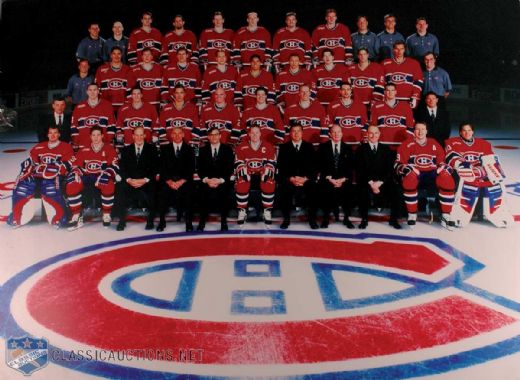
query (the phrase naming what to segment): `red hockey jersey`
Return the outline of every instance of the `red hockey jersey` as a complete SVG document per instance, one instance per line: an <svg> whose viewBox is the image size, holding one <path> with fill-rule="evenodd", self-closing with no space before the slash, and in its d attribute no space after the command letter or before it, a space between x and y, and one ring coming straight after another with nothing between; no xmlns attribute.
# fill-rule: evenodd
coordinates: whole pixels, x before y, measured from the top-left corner
<svg viewBox="0 0 520 380"><path fill-rule="evenodd" d="M350 145L357 145L366 140L367 116L367 110L365 105L357 100L355 100L348 106L344 104L340 99L330 104L327 110L328 118L330 125L336 124L342 127L343 134L342 141Z"/></svg>
<svg viewBox="0 0 520 380"><path fill-rule="evenodd" d="M342 64L336 64L330 71L323 65L319 66L318 68L314 69L312 73L316 87L317 98L324 107L328 106L328 104L338 99L339 95L339 91L342 82L348 82L350 77L349 70Z"/></svg>
<svg viewBox="0 0 520 380"><path fill-rule="evenodd" d="M194 33L189 30L184 30L182 34L179 35L173 31L168 32L164 37L162 41L162 52L160 62L163 65L176 65L177 63L176 54L178 49L182 47L186 49L190 60L195 63L198 63L198 59L199 53L197 39Z"/></svg>
<svg viewBox="0 0 520 380"><path fill-rule="evenodd" d="M273 38L273 42L272 46L273 50L273 59L278 72L282 70L288 63L290 55L294 53L298 54L301 63L306 64L308 68L310 67L312 58L312 42L309 34L305 29L298 27L292 32L285 27L279 29L275 34Z"/></svg>
<svg viewBox="0 0 520 380"><path fill-rule="evenodd" d="M136 66L133 70L133 76L135 83L135 85L141 88L143 96L143 101L147 102L155 106L159 105L161 97L161 91L163 72L162 66L157 63L153 63L151 70L146 70L143 65Z"/></svg>
<svg viewBox="0 0 520 380"><path fill-rule="evenodd" d="M30 156L34 164L55 164L64 163L70 161L73 156L73 150L70 144L65 142L61 141L54 147L50 147L48 141L44 141L37 144L32 148L30 152Z"/></svg>
<svg viewBox="0 0 520 380"><path fill-rule="evenodd" d="M271 44L271 36L268 30L263 27L259 27L253 32L249 31L246 27L241 27L236 33L234 39L234 50L232 60L232 62L236 62L240 63L244 66L249 66L251 57L255 54L259 56L262 62L269 61L271 60L272 53Z"/></svg>
<svg viewBox="0 0 520 380"><path fill-rule="evenodd" d="M321 61L322 53L323 49L328 49L332 50L334 58L334 63L344 65L347 60L352 60L353 53L350 29L345 25L337 22L334 28L330 29L325 25L318 26L312 33L313 56Z"/></svg>
<svg viewBox="0 0 520 380"><path fill-rule="evenodd" d="M242 96L244 109L252 107L256 104L256 89L259 87L264 87L267 91L267 100L270 104L275 102L276 92L273 78L271 73L260 69L260 74L256 77L252 75L250 71L244 72L241 73Z"/></svg>
<svg viewBox="0 0 520 380"><path fill-rule="evenodd" d="M249 143L249 141L245 141L237 147L236 150L235 166L244 165L246 166L248 174L252 175L255 174L262 174L264 171L267 165L271 166L273 170L276 164L276 153L274 147L269 143L261 140L261 143L257 150L253 149Z"/></svg>
<svg viewBox="0 0 520 380"><path fill-rule="evenodd" d="M117 134L123 136L123 141L126 146L133 143L132 135L135 128L140 126L144 127L145 137L148 143L152 142L152 135L159 136L158 125L158 115L155 107L147 103L143 102L143 106L137 109L131 104L126 105L121 108L118 114L117 123Z"/></svg>
<svg viewBox="0 0 520 380"><path fill-rule="evenodd" d="M76 106L72 114L71 129L71 136L72 142L82 148L90 145L90 128L98 124L104 131L104 142L108 144L112 144L116 132L114 114L112 105L106 100L100 99L97 105L93 107L89 105L88 100L82 102Z"/></svg>
<svg viewBox="0 0 520 380"><path fill-rule="evenodd" d="M161 97L164 102L169 102L174 93L174 89L177 84L183 85L185 92L185 101L196 103L201 99L201 74L197 65L193 63L189 63L186 67L182 67L177 64L168 65L168 66L164 68L163 73L161 93Z"/></svg>
<svg viewBox="0 0 520 380"><path fill-rule="evenodd" d="M210 66L216 65L216 55L217 51L222 50L226 51L226 53L229 63L233 50L234 32L230 29L224 29L221 33L217 32L212 28L204 30L201 34L199 48L199 57L201 62L206 62Z"/></svg>
<svg viewBox="0 0 520 380"><path fill-rule="evenodd" d="M277 94L277 102L279 103L283 102L286 108L299 102L299 95L300 85L307 84L311 86L311 95L314 100L316 95L313 77L311 72L301 67L296 73L293 73L289 70L283 71L278 74L275 83L275 87Z"/></svg>
<svg viewBox="0 0 520 380"><path fill-rule="evenodd" d="M282 143L285 137L285 127L278 108L272 104L268 104L266 108L262 109L258 109L256 106L246 109L243 114L242 119L243 134L242 139L244 137L250 127L255 126L259 126L261 130L262 140L275 145Z"/></svg>
<svg viewBox="0 0 520 380"><path fill-rule="evenodd" d="M366 105L376 101L382 101L384 93L384 74L382 66L372 61L363 71L358 64L353 65L349 68L352 87L353 95L356 100L360 101Z"/></svg>
<svg viewBox="0 0 520 380"><path fill-rule="evenodd" d="M286 131L289 131L290 126L298 124L303 125L303 140L311 143L315 146L319 146L319 143L328 141L329 137L329 133L328 122L325 110L316 100L307 108L302 108L300 104L295 104L285 109L284 122L286 127ZM286 135L286 141L288 141L288 135Z"/></svg>
<svg viewBox="0 0 520 380"><path fill-rule="evenodd" d="M460 137L454 137L447 140L445 144L446 157L446 161L451 167L455 168L456 164L465 162L469 163L472 167L482 166L481 157L487 155L494 154L491 144L485 140L480 138L474 138L472 142L464 140ZM486 175L480 178L477 178L471 183L476 186L483 187L493 185L488 179Z"/></svg>
<svg viewBox="0 0 520 380"><path fill-rule="evenodd" d="M181 127L185 133L184 140L185 142L192 145L198 145L200 137L198 110L194 103L186 102L181 109L177 109L174 104L169 104L164 107L160 114L159 122L160 128L160 141L161 145L171 142L171 132L174 127Z"/></svg>
<svg viewBox="0 0 520 380"><path fill-rule="evenodd" d="M393 108L384 102L377 103L372 107L371 114L371 125L377 125L381 131L380 142L396 146L413 135L414 119L409 103L405 101L396 101Z"/></svg>
<svg viewBox="0 0 520 380"><path fill-rule="evenodd" d="M152 52L155 61L159 62L162 51L162 33L157 29L152 27L150 32L147 32L141 28L133 30L129 37L127 57L128 63L132 66L134 66L141 62L142 49L146 48L150 48Z"/></svg>
<svg viewBox="0 0 520 380"><path fill-rule="evenodd" d="M221 142L227 144L235 144L238 142L241 135L240 112L234 105L227 103L225 107L221 108L212 103L202 108L200 126L202 139L207 141L207 133L209 129L217 127L221 133Z"/></svg>
<svg viewBox="0 0 520 380"><path fill-rule="evenodd" d="M226 93L226 101L237 104L241 104L242 98L241 76L233 66L227 65L225 70L223 72L216 67L210 68L204 73L202 83L202 98L203 102L208 103L211 99L213 92L218 88L223 88Z"/></svg>
<svg viewBox="0 0 520 380"><path fill-rule="evenodd" d="M405 142L398 148L397 152L396 163L401 164L412 165L421 172L426 172L436 170L439 165L445 161L445 154L443 149L433 138L427 138L425 144L421 145L413 139L410 139Z"/></svg>
<svg viewBox="0 0 520 380"><path fill-rule="evenodd" d="M106 63L99 67L96 72L95 81L98 85L100 90L101 98L108 100L112 105L115 111L117 112L119 108L126 102L127 98L130 94L130 87L132 83L132 71L129 66L125 65L116 70L112 67L110 63Z"/></svg>
<svg viewBox="0 0 520 380"><path fill-rule="evenodd" d="M397 92L396 98L402 100L409 100L412 98L420 100L423 84L423 76L421 68L418 62L412 58L406 57L403 62L399 64L393 59L387 59L382 62L386 83L395 83Z"/></svg>
<svg viewBox="0 0 520 380"><path fill-rule="evenodd" d="M90 145L81 149L71 161L74 167L78 167L82 170L84 174L99 174L109 167L116 169L118 169L117 154L114 148L105 143L99 151L94 151Z"/></svg>

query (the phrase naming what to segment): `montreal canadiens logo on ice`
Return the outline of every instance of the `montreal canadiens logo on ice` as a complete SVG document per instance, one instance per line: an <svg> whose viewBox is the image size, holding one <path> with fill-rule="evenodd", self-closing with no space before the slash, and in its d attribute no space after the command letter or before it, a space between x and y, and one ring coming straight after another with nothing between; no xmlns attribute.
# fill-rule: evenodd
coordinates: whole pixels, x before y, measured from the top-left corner
<svg viewBox="0 0 520 380"><path fill-rule="evenodd" d="M243 231L239 234L210 234L197 238L184 234L138 237L77 249L36 264L9 280L2 289L1 318L11 321L5 329L6 339L28 335L44 336L54 348L66 353L81 350L109 350L118 352L195 350L199 361L188 365L173 357L156 356L154 363L126 360L119 362L95 361L95 365L84 365L82 371L101 376L131 374L142 377L187 373L203 376L276 376L320 374L321 378L347 377L357 373L362 377L391 378L394 373L427 375L469 366L496 358L496 347L504 342L504 330L519 322L519 315L506 300L496 301L494 296L464 281L483 268L481 264L440 240L368 234L348 235L331 233ZM72 368L78 365L51 355L50 362ZM394 355L398 364L387 368L386 355ZM486 334L485 347L470 338ZM512 353L518 345L510 345L500 356ZM430 348L442 348L442 357ZM449 324L437 316L450 316ZM455 356L458 366L451 366Z"/></svg>

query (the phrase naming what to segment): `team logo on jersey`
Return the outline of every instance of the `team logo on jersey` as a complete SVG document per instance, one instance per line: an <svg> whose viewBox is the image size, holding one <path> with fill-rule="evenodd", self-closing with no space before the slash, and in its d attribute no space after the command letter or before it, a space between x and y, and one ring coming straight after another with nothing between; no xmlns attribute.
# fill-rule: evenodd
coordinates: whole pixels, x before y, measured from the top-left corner
<svg viewBox="0 0 520 380"><path fill-rule="evenodd" d="M384 120L383 124L387 127L397 127L402 125L400 117L392 116L388 116L384 118Z"/></svg>
<svg viewBox="0 0 520 380"><path fill-rule="evenodd" d="M140 82L140 86L143 90L152 89L156 88L156 83L154 79L142 79Z"/></svg>
<svg viewBox="0 0 520 380"><path fill-rule="evenodd" d="M367 78L355 78L353 82L353 85L358 88L365 88L369 87L370 82L369 81Z"/></svg>
<svg viewBox="0 0 520 380"><path fill-rule="evenodd" d="M143 119L137 118L133 118L129 120L127 120L127 124L130 128L134 129L141 126L144 126L144 122Z"/></svg>
<svg viewBox="0 0 520 380"><path fill-rule="evenodd" d="M5 282L1 289L0 317L7 322L1 334L19 337L36 326L62 355L48 355L53 363L96 376L157 378L188 377L282 376L301 377L312 374L324 379L372 378L389 379L397 377L429 376L478 364L520 351L518 328L520 313L516 303L494 295L465 282L485 266L439 240L371 234L352 235L296 232L241 231L237 234L208 234L199 239L185 234L174 234L137 237L76 249L33 265ZM108 350L131 355L152 348L155 355L145 360L116 359L108 362L100 358L78 362L66 359L79 349ZM191 348L200 352L200 361L186 365L162 353L175 348ZM398 364L387 364L390 355L399 356ZM96 321L96 329L89 323L78 323L78 311L82 321ZM332 362L336 365L324 369L323 364Z"/></svg>
<svg viewBox="0 0 520 380"><path fill-rule="evenodd" d="M117 90L125 87L127 82L120 79L113 79L108 82L108 88L113 90Z"/></svg>
<svg viewBox="0 0 520 380"><path fill-rule="evenodd" d="M40 158L40 162L43 164L52 164L56 162L56 161L59 156L54 154L48 153L49 154L41 155Z"/></svg>
<svg viewBox="0 0 520 380"><path fill-rule="evenodd" d="M248 50L256 50L261 48L261 42L256 40L249 40L243 44L243 47Z"/></svg>
<svg viewBox="0 0 520 380"><path fill-rule="evenodd" d="M294 82L290 83L287 83L285 87L287 93L298 93L300 88L300 83Z"/></svg>
<svg viewBox="0 0 520 380"><path fill-rule="evenodd" d="M226 49L228 42L225 40L219 39L215 39L217 40L213 40L210 44L213 48L218 49Z"/></svg>
<svg viewBox="0 0 520 380"><path fill-rule="evenodd" d="M171 128L185 128L189 126L191 126L192 122L191 120L182 118L175 118L177 119L172 119L167 122L167 123L170 127Z"/></svg>
<svg viewBox="0 0 520 380"><path fill-rule="evenodd" d="M85 120L85 126L90 127L101 124L100 123L100 121L98 117L87 117Z"/></svg>
<svg viewBox="0 0 520 380"><path fill-rule="evenodd" d="M336 119L336 123L343 127L349 128L350 127L357 126L361 124L361 119L356 117L343 117L340 119Z"/></svg>
<svg viewBox="0 0 520 380"><path fill-rule="evenodd" d="M102 162L98 161L95 161L91 160L93 161L88 161L85 163L85 167L86 171L91 173L98 172L102 170Z"/></svg>
<svg viewBox="0 0 520 380"><path fill-rule="evenodd" d="M312 120L311 120L307 118L291 118L292 125L296 125L298 124L305 128L306 127L311 127L312 125Z"/></svg>
<svg viewBox="0 0 520 380"><path fill-rule="evenodd" d="M181 78L175 81L173 86L171 87L175 87L178 84L182 85L185 89L190 88L192 88L191 82L189 79Z"/></svg>
<svg viewBox="0 0 520 380"><path fill-rule="evenodd" d="M256 96L256 91L258 87L256 86L247 86L249 87L244 87L244 88L246 95L252 96Z"/></svg>
<svg viewBox="0 0 520 380"><path fill-rule="evenodd" d="M147 39L149 40L144 40L142 43L143 48L153 48L155 43L155 41L151 39Z"/></svg>
<svg viewBox="0 0 520 380"><path fill-rule="evenodd" d="M252 126L257 126L261 128L266 128L270 126L271 123L272 125L272 120L270 119L257 117L257 118L252 119L248 120L249 121L245 124L249 123L251 127Z"/></svg>
<svg viewBox="0 0 520 380"><path fill-rule="evenodd" d="M397 84L400 83L405 82L407 78L407 74L403 73L392 73L390 76L390 81L388 82L392 82Z"/></svg>
<svg viewBox="0 0 520 380"><path fill-rule="evenodd" d="M333 89L338 87L336 79L326 78L328 79L324 79L320 80L319 85L319 87L326 89Z"/></svg>
<svg viewBox="0 0 520 380"><path fill-rule="evenodd" d="M414 159L415 164L416 164L420 167L428 167L434 165L434 163L432 158L430 155L422 154L418 154Z"/></svg>
<svg viewBox="0 0 520 380"><path fill-rule="evenodd" d="M469 162L472 163L479 163L480 161L480 156L482 156L478 153L472 152L467 152L463 154L464 159Z"/></svg>
<svg viewBox="0 0 520 380"><path fill-rule="evenodd" d="M285 41L282 43L282 50L283 48L288 49L296 49L301 47L301 45L303 45L301 41L294 39L290 39Z"/></svg>
<svg viewBox="0 0 520 380"><path fill-rule="evenodd" d="M179 42L175 42L177 43L170 43L169 46L169 51L178 51L179 48L185 48L188 50L190 50L187 43ZM189 44L190 46L191 48L191 44Z"/></svg>
<svg viewBox="0 0 520 380"><path fill-rule="evenodd" d="M217 128L220 130L225 129L227 124L226 121L222 120L211 120L208 124L207 122L208 127L207 129Z"/></svg>
<svg viewBox="0 0 520 380"><path fill-rule="evenodd" d="M47 340L42 338L37 339L27 335L19 338L11 338L6 340L6 364L10 367L26 375L30 375L34 372L43 368L48 364L48 344Z"/></svg>
<svg viewBox="0 0 520 380"><path fill-rule="evenodd" d="M338 38L330 38L332 39L328 39L324 40L324 46L328 48L335 48L342 45L342 39Z"/></svg>
<svg viewBox="0 0 520 380"><path fill-rule="evenodd" d="M254 159L249 159L247 163L247 166L254 171L255 171L263 167L263 160L261 159L256 159L252 158Z"/></svg>
<svg viewBox="0 0 520 380"><path fill-rule="evenodd" d="M217 83L216 84L215 88L221 88L225 90L229 90L234 88L234 82L227 80L222 80Z"/></svg>

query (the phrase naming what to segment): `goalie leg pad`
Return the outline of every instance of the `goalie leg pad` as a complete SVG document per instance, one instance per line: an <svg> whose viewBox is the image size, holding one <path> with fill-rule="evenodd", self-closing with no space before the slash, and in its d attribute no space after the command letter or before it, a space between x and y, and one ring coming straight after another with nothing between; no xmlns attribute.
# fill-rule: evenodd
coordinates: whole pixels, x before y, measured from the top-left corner
<svg viewBox="0 0 520 380"><path fill-rule="evenodd" d="M452 210L450 214L450 217L455 223L458 227L464 227L469 223L474 212L475 207L477 203L479 194L480 192L480 188L470 185L465 182L461 181L458 188Z"/></svg>
<svg viewBox="0 0 520 380"><path fill-rule="evenodd" d="M19 226L26 224L34 217L35 209L27 206L31 199L33 199L37 184L35 180L31 178L26 178L18 182L12 194L12 211L11 224Z"/></svg>
<svg viewBox="0 0 520 380"><path fill-rule="evenodd" d="M53 179L43 179L42 182L41 191L43 204L46 212L48 223L52 225L64 225L66 222L66 218L65 205L63 197L59 183L58 178Z"/></svg>
<svg viewBox="0 0 520 380"><path fill-rule="evenodd" d="M402 185L405 202L408 213L416 213L417 211L418 197L418 193L417 189L419 182L418 177L415 172L411 171L403 177L402 181Z"/></svg>
<svg viewBox="0 0 520 380"><path fill-rule="evenodd" d="M484 216L497 227L506 227L513 224L514 220L511 214L506 207L504 197L505 192L502 183L484 188Z"/></svg>

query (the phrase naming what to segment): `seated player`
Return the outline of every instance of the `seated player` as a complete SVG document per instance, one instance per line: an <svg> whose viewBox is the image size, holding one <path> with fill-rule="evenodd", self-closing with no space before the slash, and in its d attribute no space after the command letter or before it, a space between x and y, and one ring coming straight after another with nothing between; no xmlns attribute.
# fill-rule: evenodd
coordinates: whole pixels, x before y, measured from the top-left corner
<svg viewBox="0 0 520 380"><path fill-rule="evenodd" d="M419 185L427 186L435 184L439 192L439 197L442 215L441 220L442 226L448 228L455 226L449 215L451 211L454 197L454 189L455 185L454 180L451 174L452 170L445 162L445 156L444 151L440 145L432 138L427 138L427 129L426 124L420 122L415 124L414 133L414 138L406 141L398 148L395 166L397 173L402 178L402 185L406 206L408 213L408 225L412 226L416 224L417 215L418 193L418 189Z"/></svg>
<svg viewBox="0 0 520 380"><path fill-rule="evenodd" d="M40 142L31 149L30 157L21 164L22 169L17 178L12 197L12 212L8 219L8 224L16 228L28 223L34 215L34 211L27 206L39 190L49 223L58 228L66 222L65 204L62 193L61 180L71 167L69 162L73 156L73 151L70 145L59 140L60 136L58 126L50 126L47 133L48 141Z"/></svg>
<svg viewBox="0 0 520 380"><path fill-rule="evenodd" d="M479 196L484 196L484 217L498 227L509 227L514 221L512 216L506 207L504 197L505 193L503 182L505 177L497 157L494 153L490 144L486 140L474 137L474 127L468 123L461 123L459 127L459 136L446 140L446 161L457 172L459 179L458 189L456 193L454 205L450 216L457 227L465 227L470 221Z"/></svg>
<svg viewBox="0 0 520 380"><path fill-rule="evenodd" d="M275 148L269 143L261 140L261 128L256 125L252 125L249 129L248 138L236 148L235 166L236 180L236 194L238 213L237 224L244 224L246 220L250 188L253 181L260 181L260 189L262 193L262 203L264 210L263 216L265 224L272 224L272 209L274 201L275 182L274 178L275 172L276 159Z"/></svg>
<svg viewBox="0 0 520 380"><path fill-rule="evenodd" d="M119 178L118 171L117 153L112 146L103 142L103 129L98 126L93 126L90 131L90 136L91 142L90 146L80 149L72 160L72 168L67 178L66 191L71 214L72 214L68 230L73 231L83 226L82 210L83 202L83 192L86 188L97 189L101 194L102 218L104 227L109 227L111 223L111 212L114 202L115 182Z"/></svg>

